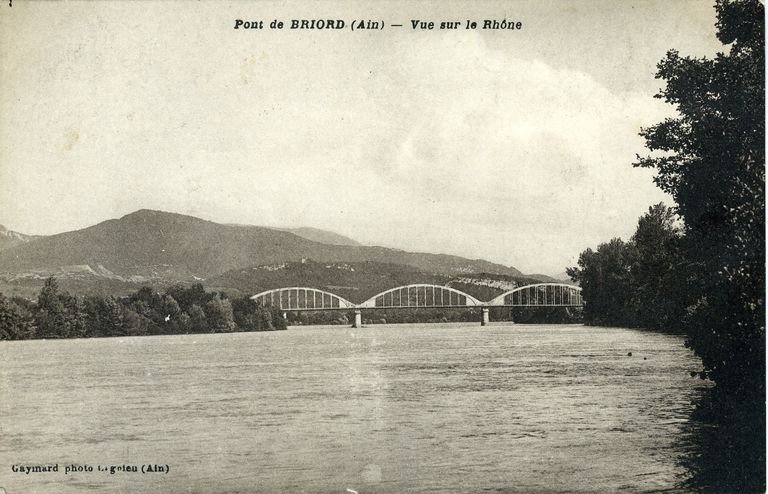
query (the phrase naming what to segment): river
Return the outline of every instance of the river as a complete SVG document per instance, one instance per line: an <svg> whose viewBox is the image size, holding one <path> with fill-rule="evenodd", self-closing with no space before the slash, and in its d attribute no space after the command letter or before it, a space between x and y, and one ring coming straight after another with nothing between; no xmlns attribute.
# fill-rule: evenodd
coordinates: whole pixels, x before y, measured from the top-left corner
<svg viewBox="0 0 768 494"><path fill-rule="evenodd" d="M0 486L10 494L36 492L348 492L604 492L608 491L647 492L675 488L687 475L679 460L686 452L681 439L701 383L687 374L699 367L697 360L684 346L680 337L635 330L574 325L498 325L470 324L385 325L359 329L340 327L295 327L279 332L0 342ZM98 467L158 465L168 472L99 471ZM15 473L12 466L58 464L59 472ZM72 464L94 471L63 473Z"/></svg>

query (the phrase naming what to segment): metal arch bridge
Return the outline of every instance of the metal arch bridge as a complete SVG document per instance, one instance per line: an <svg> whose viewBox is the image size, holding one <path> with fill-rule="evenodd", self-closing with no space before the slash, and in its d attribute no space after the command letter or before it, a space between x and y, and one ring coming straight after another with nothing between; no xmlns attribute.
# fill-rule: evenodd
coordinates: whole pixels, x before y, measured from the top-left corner
<svg viewBox="0 0 768 494"><path fill-rule="evenodd" d="M427 284L414 284L388 289L359 304L355 304L335 294L319 289L307 287L288 287L264 291L250 298L264 306L278 307L284 311L355 310L355 327L361 327L361 309L449 308L464 307L478 307L482 309L482 325L489 323L488 307L583 307L583 302L580 287L558 283L538 283L515 288L504 293L487 302L483 302L468 294L447 286Z"/></svg>

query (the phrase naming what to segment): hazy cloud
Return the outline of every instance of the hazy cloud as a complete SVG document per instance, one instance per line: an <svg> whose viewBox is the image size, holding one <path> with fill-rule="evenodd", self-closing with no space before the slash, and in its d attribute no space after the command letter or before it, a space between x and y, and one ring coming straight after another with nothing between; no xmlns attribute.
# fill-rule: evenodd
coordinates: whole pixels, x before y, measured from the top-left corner
<svg viewBox="0 0 768 494"><path fill-rule="evenodd" d="M332 229L366 243L484 258L531 271L555 273L574 263L579 250L617 235L628 236L646 206L665 198L652 184L649 172L631 168L635 153L644 151L638 130L664 117L670 111L646 89L654 71L652 64L641 66L646 77L635 90L606 87L617 76L606 66L595 72L586 49L582 68L551 55L553 42L566 46L568 39L546 39L538 57L534 42L541 33L519 35L526 50L482 32L378 34L270 32L254 33L233 32L229 21L245 8L284 8L267 3L183 8L184 4L154 4L146 10L119 3L81 4L44 4L3 10L1 107L4 118L0 135L0 222L27 233L51 233L81 227L143 207L198 215L216 221ZM657 60L658 54L637 48L637 56Z"/></svg>

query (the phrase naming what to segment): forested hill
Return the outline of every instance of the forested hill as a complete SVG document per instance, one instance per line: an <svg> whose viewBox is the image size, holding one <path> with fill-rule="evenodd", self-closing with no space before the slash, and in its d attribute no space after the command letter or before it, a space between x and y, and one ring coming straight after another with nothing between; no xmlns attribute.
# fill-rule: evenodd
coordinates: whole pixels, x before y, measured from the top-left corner
<svg viewBox="0 0 768 494"><path fill-rule="evenodd" d="M6 229L3 225L0 225L0 250L12 247L18 245L26 243L38 237L29 235L22 234L17 232Z"/></svg>
<svg viewBox="0 0 768 494"><path fill-rule="evenodd" d="M141 210L117 219L109 220L81 230L32 239L0 251L0 272L22 275L33 273L40 276L54 274L64 277L72 271L87 275L140 283L156 280L204 280L232 270L249 266L274 264L312 259L321 262L361 262L370 261L408 266L430 273L445 275L482 272L515 276L522 275L517 269L481 260L473 260L451 255L406 252L390 248L348 245L331 245L313 241L290 232L255 226L224 225L189 216L152 210Z"/></svg>
<svg viewBox="0 0 768 494"><path fill-rule="evenodd" d="M299 228L277 228L280 230L289 232L306 239L324 244L335 245L360 246L360 243L352 239L336 233L320 229L305 227Z"/></svg>
<svg viewBox="0 0 768 494"><path fill-rule="evenodd" d="M232 226L238 226L248 228L265 228L292 233L300 237L316 242L331 245L337 245L360 246L362 244L350 238L331 231L315 228L305 227L293 228L265 227L233 223L225 225Z"/></svg>
<svg viewBox="0 0 768 494"><path fill-rule="evenodd" d="M454 275L429 273L410 266L389 263L365 262L321 263L307 260L302 262L287 263L259 266L233 270L208 280L207 285L212 289L236 295L252 295L269 289L297 286L317 288L331 292L355 303L360 303L379 293L388 289L411 284L423 283L450 286L469 294L481 300L489 300L513 287L541 282L538 278L483 273Z"/></svg>

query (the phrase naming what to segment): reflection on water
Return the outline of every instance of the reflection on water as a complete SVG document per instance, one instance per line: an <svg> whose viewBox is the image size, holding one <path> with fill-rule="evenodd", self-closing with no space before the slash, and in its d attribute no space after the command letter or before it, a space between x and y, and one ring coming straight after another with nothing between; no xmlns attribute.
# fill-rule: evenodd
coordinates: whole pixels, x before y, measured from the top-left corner
<svg viewBox="0 0 768 494"><path fill-rule="evenodd" d="M690 490L688 467L679 459L692 457L691 403L701 391L701 383L687 374L700 366L678 337L624 329L574 326L449 324L386 326L358 329L337 327L295 328L280 332L0 343L0 486L11 492L80 492L85 489L138 492L344 492L348 489L363 492L578 492ZM10 465L15 464L170 464L169 475L75 473L67 476L11 474Z"/></svg>
<svg viewBox="0 0 768 494"><path fill-rule="evenodd" d="M718 403L713 389L703 390L696 401L696 406L682 436L684 454L681 458L681 465L690 473L682 485L685 490L693 492L724 493L765 492L766 481L765 432L765 415L764 410L729 403L724 406Z"/></svg>

